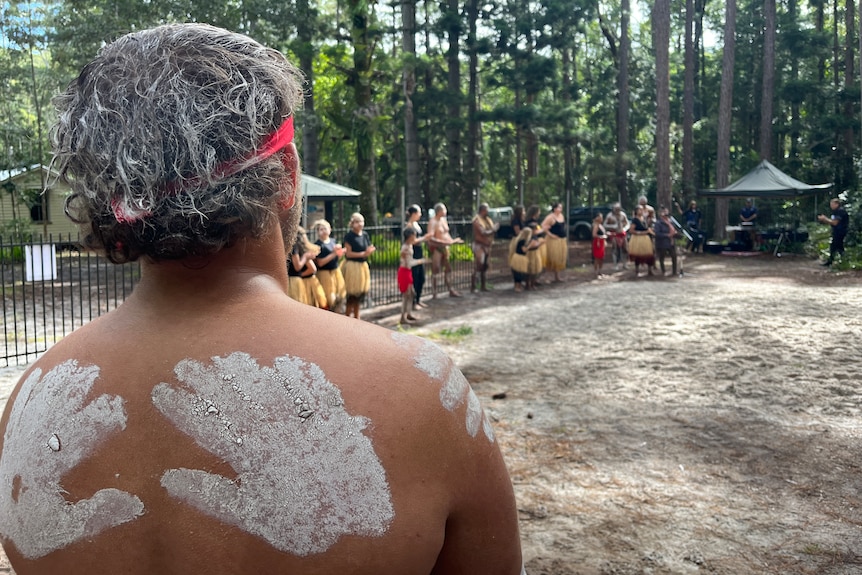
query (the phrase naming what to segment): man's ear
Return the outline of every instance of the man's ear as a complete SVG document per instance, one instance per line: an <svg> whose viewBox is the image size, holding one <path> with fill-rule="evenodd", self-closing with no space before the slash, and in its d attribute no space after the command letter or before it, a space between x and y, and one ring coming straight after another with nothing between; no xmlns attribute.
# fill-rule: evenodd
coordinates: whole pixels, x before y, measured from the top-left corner
<svg viewBox="0 0 862 575"><path fill-rule="evenodd" d="M287 178L289 178L289 185L284 186L283 191L283 196L279 201L278 207L284 211L290 210L296 203L297 195L301 194L300 187L300 178L301 172L298 152L294 143L292 142L284 148L282 161L287 171Z"/></svg>

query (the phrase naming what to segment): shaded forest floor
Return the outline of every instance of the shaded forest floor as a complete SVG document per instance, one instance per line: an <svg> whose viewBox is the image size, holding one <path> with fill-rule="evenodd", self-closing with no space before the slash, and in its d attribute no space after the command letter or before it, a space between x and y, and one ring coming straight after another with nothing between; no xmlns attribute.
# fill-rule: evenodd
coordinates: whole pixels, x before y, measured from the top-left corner
<svg viewBox="0 0 862 575"><path fill-rule="evenodd" d="M635 277L632 270L613 273L606 279L595 280L584 253L568 273L569 281L518 294L505 282L486 295L434 300L413 332L438 340L464 371L491 416L514 483L520 514L524 556L529 575L596 574L606 575L699 573L732 574L862 574L862 460L860 446L862 404L857 363L862 351L862 276L832 272L801 256L777 258L767 254L754 257L688 256L683 277ZM398 316L382 314L371 319L392 326Z"/></svg>
<svg viewBox="0 0 862 575"><path fill-rule="evenodd" d="M827 271L808 258L688 256L683 277L635 277L632 270L612 272L603 280L593 278L586 244L575 244L566 283L543 286L535 292L515 294L509 281L499 280L487 294L433 300L410 331L434 339L454 358L476 390L493 421L514 483L520 515L524 557L529 575L597 574L606 575L707 573L720 574L849 574L862 572L862 480L860 450L862 402L855 363L862 353L862 276ZM398 315L396 305L365 311L364 319L394 328ZM23 368L0 370L0 401L4 401ZM13 572L0 552L0 574Z"/></svg>

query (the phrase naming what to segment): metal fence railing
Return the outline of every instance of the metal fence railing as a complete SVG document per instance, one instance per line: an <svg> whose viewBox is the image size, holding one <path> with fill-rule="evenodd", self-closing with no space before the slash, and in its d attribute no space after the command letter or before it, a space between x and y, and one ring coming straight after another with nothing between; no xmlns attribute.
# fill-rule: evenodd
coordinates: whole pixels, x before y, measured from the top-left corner
<svg viewBox="0 0 862 575"><path fill-rule="evenodd" d="M0 237L0 295L3 299L4 315L4 357L7 367L11 363L26 363L75 329L118 306L132 291L140 276L139 264L115 265L89 251L81 249L77 236L61 236L44 238L40 236L28 241Z"/></svg>
<svg viewBox="0 0 862 575"><path fill-rule="evenodd" d="M27 363L78 327L117 307L130 295L140 278L140 266L137 262L116 266L93 252L82 248L78 236L35 237L29 241L0 237L0 295L3 299L4 317L3 359L6 365ZM402 298L397 285L397 271L401 240L401 226L366 227L378 249L370 260L371 288L365 306L370 307L396 303ZM471 226L469 221L450 221L452 236L464 238L464 244L453 246L451 282L454 288L461 291L469 290L473 267L471 246ZM489 281L510 274L508 266L508 242L499 239L492 248ZM429 295L433 289L429 266L425 293ZM335 241L341 241L346 230L334 230ZM440 278L438 290L445 294L446 287Z"/></svg>

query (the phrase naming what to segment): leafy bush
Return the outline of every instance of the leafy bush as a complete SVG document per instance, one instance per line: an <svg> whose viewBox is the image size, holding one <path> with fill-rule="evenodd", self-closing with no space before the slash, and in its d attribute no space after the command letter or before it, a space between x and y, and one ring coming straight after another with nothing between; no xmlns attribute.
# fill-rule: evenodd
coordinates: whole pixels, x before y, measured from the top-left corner
<svg viewBox="0 0 862 575"><path fill-rule="evenodd" d="M31 243L33 240L33 230L31 226L32 222L29 218L16 218L0 222L0 235L4 243Z"/></svg>
<svg viewBox="0 0 862 575"><path fill-rule="evenodd" d="M384 267L395 267L399 266L401 242L381 235L376 234L371 236L372 243L376 247L376 251L372 255L370 260L374 265Z"/></svg>
<svg viewBox="0 0 862 575"><path fill-rule="evenodd" d="M374 265L384 267L395 267L399 266L401 242L384 235L373 234L371 237L372 242L376 249L370 260ZM466 261L468 262L473 260L473 253L471 247L466 243L462 244L452 244L450 251L450 260L454 262L457 261Z"/></svg>
<svg viewBox="0 0 862 575"><path fill-rule="evenodd" d="M7 246L0 248L0 263L4 264L19 263L24 262L25 259L23 246L17 245L12 246Z"/></svg>

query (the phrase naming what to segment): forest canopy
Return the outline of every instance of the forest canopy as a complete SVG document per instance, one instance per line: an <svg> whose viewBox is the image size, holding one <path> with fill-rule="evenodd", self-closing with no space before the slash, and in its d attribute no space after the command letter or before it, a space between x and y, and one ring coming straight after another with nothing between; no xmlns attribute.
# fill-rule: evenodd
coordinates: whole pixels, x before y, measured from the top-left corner
<svg viewBox="0 0 862 575"><path fill-rule="evenodd" d="M657 0L650 3L624 0L460 0L377 2L370 0L148 0L5 2L0 20L0 143L0 171L50 161L47 132L53 120L50 100L104 44L127 32L167 22L202 21L243 33L288 54L307 76L306 106L298 119L297 141L307 173L361 190L361 209L374 222L384 214L398 212L403 201L429 206L444 200L454 215L468 215L480 200L494 205L535 204L546 206L559 199L574 206L621 201L631 207L639 194L663 205L695 199L697 190L724 186L766 159L795 178L808 183L831 183L854 205L857 201L860 143L857 12L852 1L746 0ZM826 195L780 205L806 221L829 200ZM708 224L719 232L729 207L710 199Z"/></svg>

